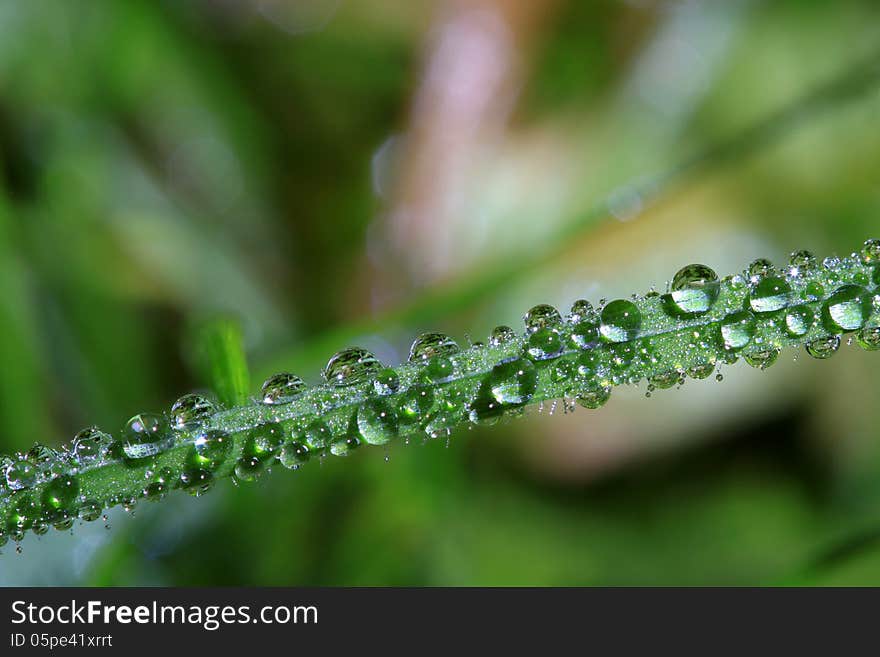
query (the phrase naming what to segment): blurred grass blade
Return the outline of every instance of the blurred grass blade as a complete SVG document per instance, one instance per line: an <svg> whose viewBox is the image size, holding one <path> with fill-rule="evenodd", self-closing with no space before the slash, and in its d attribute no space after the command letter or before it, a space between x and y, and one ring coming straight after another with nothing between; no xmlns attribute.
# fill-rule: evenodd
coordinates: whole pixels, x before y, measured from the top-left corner
<svg viewBox="0 0 880 657"><path fill-rule="evenodd" d="M224 406L235 406L243 404L247 399L250 387L250 376L244 351L241 325L235 320L228 317L210 319L200 326L196 336L200 367L205 378L209 381L219 400Z"/></svg>

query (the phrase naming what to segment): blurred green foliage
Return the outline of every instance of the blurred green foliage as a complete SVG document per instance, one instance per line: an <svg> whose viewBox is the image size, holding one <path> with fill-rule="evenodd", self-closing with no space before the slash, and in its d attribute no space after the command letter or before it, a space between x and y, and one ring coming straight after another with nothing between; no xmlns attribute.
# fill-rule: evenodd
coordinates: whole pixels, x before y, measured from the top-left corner
<svg viewBox="0 0 880 657"><path fill-rule="evenodd" d="M385 208L372 187L371 161L382 142L405 128L434 11L376 0L344 3L319 29L292 34L255 9L261 3L68 2L0 3L0 452L24 449L36 441L57 445L90 423L113 430L139 410L167 408L178 395L204 385L187 337L191 325L216 312L241 316L253 369L260 376L288 367L314 382L320 361L356 337L404 357L407 340L419 330L484 333L494 323L514 323L531 302L626 294L663 281L686 257L724 263L801 248L846 252L880 231L880 87L877 83L880 8L873 2L600 3L560 2L542 29L510 128L511 134L544 131L581 176L544 215L496 213L505 240L455 275L426 289L417 282L391 313L375 313L364 283L379 266L369 253ZM875 359L842 354L833 361L747 374L762 383L696 384L646 400L640 394L570 421L547 416L424 445L365 451L237 489L225 485L199 501L180 497L111 516L109 532L98 523L24 542L22 556L8 550L0 559L0 584L206 585L237 584L867 584L880 584L879 545L860 538L880 527L880 398ZM567 472L535 456L571 445L557 435L571 431L580 439L643 433L641 447L612 467ZM790 119L721 162L711 146L737 137L787 107ZM634 221L617 222L607 197L632 182L651 182ZM635 421L628 403L674 428L666 444ZM810 91L859 67L866 74L828 99ZM699 421L689 404L728 406L741 410ZM516 230L530 221L553 228L544 243ZM583 262L593 267L593 287L571 288ZM477 196L473 217L491 217L491 203ZM662 66L663 44L678 54ZM535 190L548 181L528 176Z"/></svg>

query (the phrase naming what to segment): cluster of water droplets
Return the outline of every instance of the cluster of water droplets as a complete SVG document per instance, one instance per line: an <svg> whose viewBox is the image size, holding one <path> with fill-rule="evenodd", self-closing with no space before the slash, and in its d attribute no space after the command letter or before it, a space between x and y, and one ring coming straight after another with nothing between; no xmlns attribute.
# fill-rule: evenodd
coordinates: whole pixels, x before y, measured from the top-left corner
<svg viewBox="0 0 880 657"><path fill-rule="evenodd" d="M116 436L90 426L57 451L38 444L28 452L0 459L0 546L9 538L19 541L26 530L43 533L51 526L68 529L75 519L96 520L108 506L120 504L132 510L139 499L159 500L170 490L183 489L197 496L207 491L218 477L232 476L235 481L253 481L277 463L293 470L316 458L345 455L362 444L383 445L396 438L417 434L437 438L464 424L485 425L522 412L529 402L563 398L566 410L577 404L594 410L607 402L613 386L647 380L648 392L682 385L687 378L704 379L740 358L759 370L772 366L784 346L803 345L810 357L829 358L839 349L842 335L852 333L865 350L880 350L880 240L867 240L859 253L820 262L807 251L794 252L781 270L765 259L754 260L745 271L721 280L708 265L691 264L675 273L666 292L600 302L576 300L565 317L552 305L538 304L525 313L521 331L503 325L493 328L486 340L463 348L453 338L438 332L422 333L412 342L407 363L395 368L386 366L365 348L351 347L333 354L321 372L323 383L310 386L294 373L282 372L267 378L251 405L227 410L205 395L188 394L178 399L166 414L142 413L133 416ZM123 466L117 493L102 499L90 474L108 465Z"/></svg>

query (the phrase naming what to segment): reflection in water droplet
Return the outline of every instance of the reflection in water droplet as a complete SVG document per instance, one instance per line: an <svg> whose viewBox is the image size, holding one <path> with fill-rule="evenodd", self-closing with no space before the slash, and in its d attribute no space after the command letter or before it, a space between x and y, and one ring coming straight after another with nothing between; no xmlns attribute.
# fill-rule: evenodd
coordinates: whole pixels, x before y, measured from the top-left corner
<svg viewBox="0 0 880 657"><path fill-rule="evenodd" d="M499 363L488 373L480 386L476 399L470 405L470 417L475 423L500 416L504 411L526 404L536 392L538 379L535 367L527 359L516 358Z"/></svg>
<svg viewBox="0 0 880 657"><path fill-rule="evenodd" d="M773 266L771 262L764 258L759 258L750 263L747 272L749 277L754 283L758 279L767 276L773 272Z"/></svg>
<svg viewBox="0 0 880 657"><path fill-rule="evenodd" d="M756 321L754 315L747 311L741 311L727 316L721 321L720 331L724 346L728 349L740 349L748 345L755 333L756 329Z"/></svg>
<svg viewBox="0 0 880 657"><path fill-rule="evenodd" d="M497 347L509 343L517 336L511 327L504 325L499 325L494 328L490 334L489 341L490 346Z"/></svg>
<svg viewBox="0 0 880 657"><path fill-rule="evenodd" d="M559 326L563 322L560 314L556 308L547 304L538 304L525 313L523 319L527 333L533 333L544 328L554 328Z"/></svg>
<svg viewBox="0 0 880 657"><path fill-rule="evenodd" d="M409 356L409 362L423 362L428 360L437 356L448 356L456 353L460 351L459 345L450 337L441 333L432 332L430 333L423 333L416 338L411 345Z"/></svg>
<svg viewBox="0 0 880 657"><path fill-rule="evenodd" d="M669 371L657 374L649 378L650 384L660 389L669 389L678 383L681 378L681 373L676 370L669 370Z"/></svg>
<svg viewBox="0 0 880 657"><path fill-rule="evenodd" d="M572 305L567 319L569 323L575 324L586 321L596 323L598 323L598 315L593 306L588 300L580 299L575 301Z"/></svg>
<svg viewBox="0 0 880 657"><path fill-rule="evenodd" d="M857 343L864 349L870 351L880 350L880 326L869 326L860 330L857 336Z"/></svg>
<svg viewBox="0 0 880 657"><path fill-rule="evenodd" d="M183 430L194 427L204 420L216 411L216 407L209 399L197 394L186 394L177 400L173 405L171 409L171 422L174 429Z"/></svg>
<svg viewBox="0 0 880 657"><path fill-rule="evenodd" d="M87 464L105 456L109 447L112 442L112 437L108 434L99 430L95 427L88 427L77 433L74 437L71 446L71 452L75 460L80 464Z"/></svg>
<svg viewBox="0 0 880 657"><path fill-rule="evenodd" d="M150 457L160 453L172 446L173 438L169 433L167 424L161 416L150 413L141 413L133 417L127 422L123 432L122 449L126 457L130 459L141 459Z"/></svg>
<svg viewBox="0 0 880 657"><path fill-rule="evenodd" d="M794 277L799 277L814 271L819 267L814 254L807 250L801 250L791 253L789 261L789 274Z"/></svg>
<svg viewBox="0 0 880 657"><path fill-rule="evenodd" d="M716 273L707 266L700 264L692 264L679 270L674 276L669 297L672 303L680 314L697 315L708 312L718 295L720 288L720 282Z"/></svg>
<svg viewBox="0 0 880 657"><path fill-rule="evenodd" d="M688 376L695 379L704 379L709 377L715 370L715 364L711 363L706 363L704 364L696 365L688 369L687 372Z"/></svg>
<svg viewBox="0 0 880 657"><path fill-rule="evenodd" d="M389 395L397 392L400 386L400 377L393 368L385 368L376 374L373 384L375 392L380 395Z"/></svg>
<svg viewBox="0 0 880 657"><path fill-rule="evenodd" d="M637 306L629 300L613 300L602 309L601 316L600 333L608 342L622 342L634 339L637 335L641 326L641 314Z"/></svg>
<svg viewBox="0 0 880 657"><path fill-rule="evenodd" d="M815 314L808 306L800 305L788 309L785 318L786 329L789 334L796 337L804 335L811 329L815 321Z"/></svg>
<svg viewBox="0 0 880 657"><path fill-rule="evenodd" d="M611 395L611 386L600 386L595 388L585 390L576 395L575 399L578 404L589 409L597 409L604 405L609 399Z"/></svg>
<svg viewBox="0 0 880 657"><path fill-rule="evenodd" d="M332 385L343 386L360 383L371 377L383 367L372 353L362 348L356 347L350 347L337 353L329 360L322 373L324 379Z"/></svg>
<svg viewBox="0 0 880 657"><path fill-rule="evenodd" d="M834 355L840 347L840 337L836 335L832 335L816 339L809 342L805 345L806 352L811 356L818 359L827 359Z"/></svg>
<svg viewBox="0 0 880 657"><path fill-rule="evenodd" d="M768 368L776 362L781 351L779 348L773 347L743 355L744 361L749 365L755 368L763 370Z"/></svg>
<svg viewBox="0 0 880 657"><path fill-rule="evenodd" d="M268 405L286 404L291 402L305 390L306 386L301 377L291 373L283 372L274 375L266 380L263 384L261 390L261 402Z"/></svg>
<svg viewBox="0 0 880 657"><path fill-rule="evenodd" d="M749 304L752 310L756 313L772 313L780 310L788 305L789 295L791 291L790 285L783 279L775 276L769 276L763 278L756 284L749 297Z"/></svg>
<svg viewBox="0 0 880 657"><path fill-rule="evenodd" d="M561 338L557 332L548 328L542 328L530 335L527 342L526 349L527 355L533 360L537 361L550 359L558 356L562 351L563 346Z"/></svg>
<svg viewBox="0 0 880 657"><path fill-rule="evenodd" d="M374 399L361 404L357 411L357 425L361 438L370 445L381 445L386 443L398 434L398 418L387 402L382 399Z"/></svg>
<svg viewBox="0 0 880 657"><path fill-rule="evenodd" d="M861 262L867 266L876 266L880 265L880 239L867 239L864 243L860 251Z"/></svg>
<svg viewBox="0 0 880 657"><path fill-rule="evenodd" d="M37 482L38 470L35 464L25 459L21 459L6 466L5 476L6 484L10 490L19 490L32 487Z"/></svg>
<svg viewBox="0 0 880 657"><path fill-rule="evenodd" d="M599 335L599 326L598 321L585 320L576 323L572 328L569 339L572 345L579 349L588 349L593 348L598 345Z"/></svg>
<svg viewBox="0 0 880 657"><path fill-rule="evenodd" d="M62 475L49 482L42 491L41 500L43 507L49 514L48 518L51 523L63 520L65 516L59 516L57 512L72 513L80 490L79 482L75 477L68 475Z"/></svg>
<svg viewBox="0 0 880 657"><path fill-rule="evenodd" d="M200 469L205 469L213 471L220 467L226 460L232 446L232 439L227 433L221 430L212 429L205 432L196 437L188 461L193 468Z"/></svg>
<svg viewBox="0 0 880 657"><path fill-rule="evenodd" d="M310 454L308 447L300 442L292 441L287 443L283 446L279 455L279 460L284 467L291 469L296 469L301 465L305 463L309 460Z"/></svg>
<svg viewBox="0 0 880 657"><path fill-rule="evenodd" d="M823 305L822 314L823 322L828 330L834 332L844 332L856 330L864 326L869 317L872 310L872 302L871 297L865 288L855 285L844 285L836 290L826 301Z"/></svg>

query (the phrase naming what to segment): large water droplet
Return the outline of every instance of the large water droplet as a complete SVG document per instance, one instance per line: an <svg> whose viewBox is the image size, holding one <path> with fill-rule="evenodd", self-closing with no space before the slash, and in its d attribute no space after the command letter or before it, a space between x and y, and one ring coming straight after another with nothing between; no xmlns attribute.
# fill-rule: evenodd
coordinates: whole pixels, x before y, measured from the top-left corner
<svg viewBox="0 0 880 657"><path fill-rule="evenodd" d="M400 377L393 368L383 368L376 376L373 383L375 392L380 395L389 395L397 392L400 386Z"/></svg>
<svg viewBox="0 0 880 657"><path fill-rule="evenodd" d="M504 325L499 325L492 330L489 336L489 346L496 347L510 343L517 336L511 327Z"/></svg>
<svg viewBox="0 0 880 657"><path fill-rule="evenodd" d="M229 455L232 444L232 439L227 433L221 430L213 429L202 433L195 438L189 460L190 464L195 468L200 469L215 470L223 464Z"/></svg>
<svg viewBox="0 0 880 657"><path fill-rule="evenodd" d="M583 299L578 299L572 305L567 319L570 323L575 324L585 321L594 323L598 323L598 314L595 310L591 302Z"/></svg>
<svg viewBox="0 0 880 657"><path fill-rule="evenodd" d="M816 258L813 253L807 250L800 250L791 253L789 261L789 274L794 277L799 277L814 271L818 268L818 263Z"/></svg>
<svg viewBox="0 0 880 657"><path fill-rule="evenodd" d="M536 361L547 360L558 356L562 353L563 345L562 340L557 332L548 328L543 328L529 335L526 347L527 354L531 359Z"/></svg>
<svg viewBox="0 0 880 657"><path fill-rule="evenodd" d="M808 306L800 305L791 308L786 312L785 321L786 329L789 334L796 337L804 335L811 329L815 321L815 314Z"/></svg>
<svg viewBox="0 0 880 657"><path fill-rule="evenodd" d="M27 459L20 459L6 466L5 476L6 484L10 490L18 490L31 487L36 483L39 472L37 466Z"/></svg>
<svg viewBox="0 0 880 657"><path fill-rule="evenodd" d="M306 385L300 376L290 373L284 372L273 375L264 382L261 389L261 402L268 405L286 404L291 402L306 389Z"/></svg>
<svg viewBox="0 0 880 657"><path fill-rule="evenodd" d="M41 497L42 504L45 510L50 511L50 522L54 522L60 519L57 515L52 514L52 512L61 511L73 512L80 489L79 481L75 477L68 475L62 475L55 478L44 487Z"/></svg>
<svg viewBox="0 0 880 657"><path fill-rule="evenodd" d="M30 492L16 494L11 500L6 519L6 529L13 533L22 532L30 528L38 516L39 512L39 507L32 493Z"/></svg>
<svg viewBox="0 0 880 657"><path fill-rule="evenodd" d="M314 419L306 428L302 433L300 442L305 443L310 449L319 453L323 451L329 444L332 434L330 427L323 421L319 419Z"/></svg>
<svg viewBox="0 0 880 657"><path fill-rule="evenodd" d="M768 368L776 362L781 351L781 349L774 347L769 348L753 352L743 355L743 360L752 367L763 370Z"/></svg>
<svg viewBox="0 0 880 657"><path fill-rule="evenodd" d="M591 349L598 345L599 335L599 325L598 321L586 320L575 323L571 330L569 338L570 343L579 349Z"/></svg>
<svg viewBox="0 0 880 657"><path fill-rule="evenodd" d="M756 328L756 321L754 315L748 311L741 311L727 316L722 321L720 327L720 331L724 346L729 349L740 349L749 344L755 334Z"/></svg>
<svg viewBox="0 0 880 657"><path fill-rule="evenodd" d="M409 358L409 362L423 362L428 360L437 356L448 356L456 353L460 351L459 345L450 337L441 333L432 332L419 335L413 342L410 349Z"/></svg>
<svg viewBox="0 0 880 657"><path fill-rule="evenodd" d="M104 457L112 443L112 437L108 434L95 427L88 427L77 433L74 437L71 446L71 452L76 460L81 464L87 464Z"/></svg>
<svg viewBox="0 0 880 657"><path fill-rule="evenodd" d="M361 404L357 411L357 424L360 435L366 443L373 445L381 445L386 443L398 434L398 418L387 402L382 399L374 399Z"/></svg>
<svg viewBox="0 0 880 657"><path fill-rule="evenodd" d="M631 301L621 299L612 301L603 308L601 315L600 333L607 340L611 342L623 342L634 339L638 334L641 327L641 314L637 306Z"/></svg>
<svg viewBox="0 0 880 657"><path fill-rule="evenodd" d="M436 383L445 383L451 380L455 373L455 368L452 360L443 356L436 356L427 361L424 370L424 376L430 381Z"/></svg>
<svg viewBox="0 0 880 657"><path fill-rule="evenodd" d="M527 403L537 390L537 372L533 364L524 358L516 358L499 363L493 367L481 384L476 399L470 404L470 415L472 420L476 422L496 417L508 409L520 406Z"/></svg>
<svg viewBox="0 0 880 657"><path fill-rule="evenodd" d="M824 303L822 311L824 324L831 332L844 332L856 330L864 326L872 310L872 301L871 297L865 288L855 285L844 285L836 290Z"/></svg>
<svg viewBox="0 0 880 657"><path fill-rule="evenodd" d="M141 413L133 417L127 422L123 431L122 449L126 457L130 459L140 459L154 456L170 448L173 443L173 436L170 435L166 421L161 416L150 413Z"/></svg>
<svg viewBox="0 0 880 657"><path fill-rule="evenodd" d="M559 326L563 322L560 314L556 308L547 304L538 304L526 312L523 318L527 333L533 333L544 328L554 328Z"/></svg>
<svg viewBox="0 0 880 657"><path fill-rule="evenodd" d="M373 354L363 348L351 347L337 353L329 360L322 373L323 377L328 383L338 386L345 386L360 383L373 376L382 368L382 364L377 360Z"/></svg>
<svg viewBox="0 0 880 657"><path fill-rule="evenodd" d="M697 315L705 313L709 310L719 294L720 282L716 273L707 266L700 264L691 264L678 271L673 278L669 298L679 313L690 315Z"/></svg>
<svg viewBox="0 0 880 657"><path fill-rule="evenodd" d="M216 411L216 406L208 399L200 395L191 393L183 396L174 403L171 409L171 423L174 428L180 430L185 430L194 427L206 419Z"/></svg>
<svg viewBox="0 0 880 657"><path fill-rule="evenodd" d="M283 446L279 455L279 460L283 466L289 469L296 469L301 465L307 462L310 457L310 453L308 447L304 444L296 441L292 441L287 443Z"/></svg>
<svg viewBox="0 0 880 657"><path fill-rule="evenodd" d="M754 282L763 277L770 275L773 271L773 266L771 262L764 258L758 258L750 263L747 272L750 279Z"/></svg>
<svg viewBox="0 0 880 657"><path fill-rule="evenodd" d="M693 366L686 371L689 377L696 379L704 379L709 377L715 370L715 363L705 363Z"/></svg>
<svg viewBox="0 0 880 657"><path fill-rule="evenodd" d="M611 395L611 386L599 386L582 391L576 395L575 399L578 404L589 409L597 409L604 405L609 399Z"/></svg>
<svg viewBox="0 0 880 657"><path fill-rule="evenodd" d="M791 290L790 286L784 279L774 276L763 277L756 284L749 297L749 304L752 310L756 313L769 313L779 311L788 305L789 297Z"/></svg>
<svg viewBox="0 0 880 657"><path fill-rule="evenodd" d="M659 389L668 389L679 383L682 375L678 370L670 370L665 372L654 375L649 378L649 383Z"/></svg>
<svg viewBox="0 0 880 657"><path fill-rule="evenodd" d="M401 422L405 424L413 424L418 422L422 422L426 414L432 409L435 398L434 393L432 388L424 385L415 385L401 395L398 408L398 415Z"/></svg>
<svg viewBox="0 0 880 657"><path fill-rule="evenodd" d="M834 355L840 347L840 337L836 335L832 335L815 339L809 342L805 346L806 352L811 356L818 359L827 359Z"/></svg>

